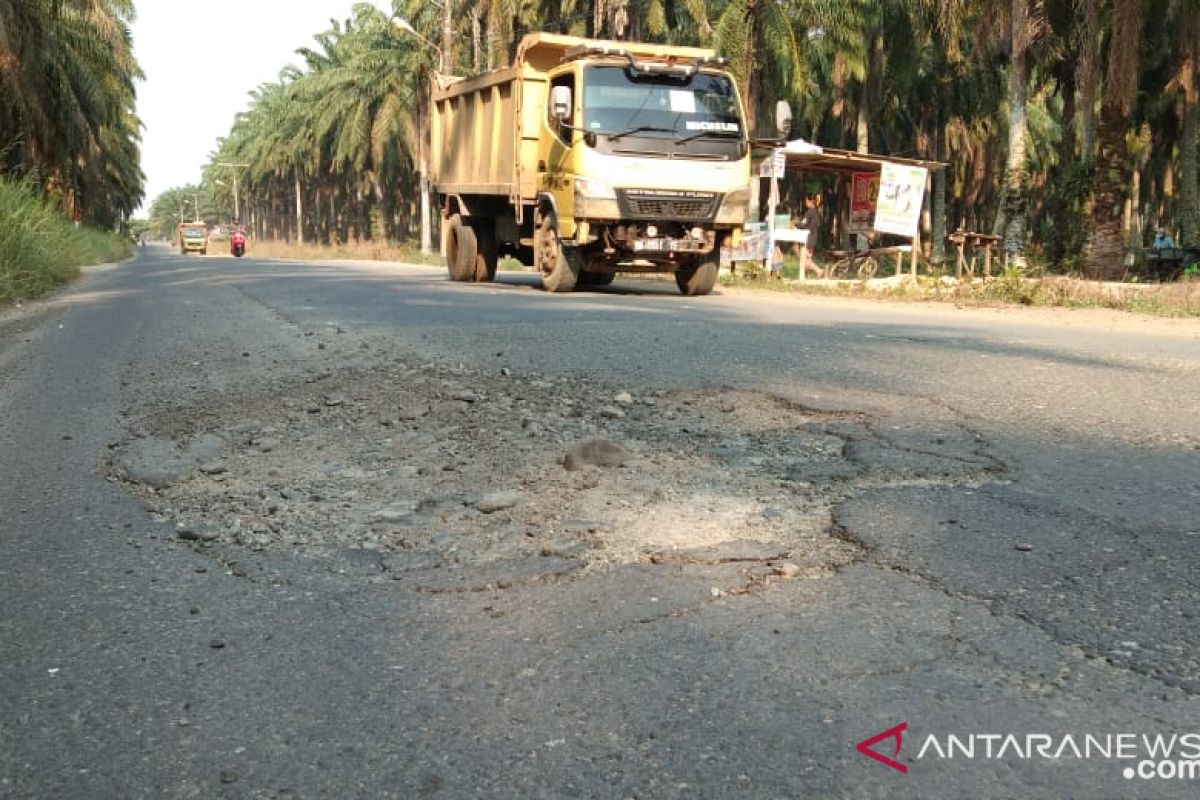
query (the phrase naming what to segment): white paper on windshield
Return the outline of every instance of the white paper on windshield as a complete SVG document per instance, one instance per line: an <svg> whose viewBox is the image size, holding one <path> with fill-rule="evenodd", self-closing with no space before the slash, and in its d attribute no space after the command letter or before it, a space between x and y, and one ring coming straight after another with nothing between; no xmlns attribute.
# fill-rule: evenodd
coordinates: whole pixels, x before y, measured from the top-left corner
<svg viewBox="0 0 1200 800"><path fill-rule="evenodd" d="M675 113L696 113L695 95L690 91L686 90L670 90L669 93L671 111Z"/></svg>

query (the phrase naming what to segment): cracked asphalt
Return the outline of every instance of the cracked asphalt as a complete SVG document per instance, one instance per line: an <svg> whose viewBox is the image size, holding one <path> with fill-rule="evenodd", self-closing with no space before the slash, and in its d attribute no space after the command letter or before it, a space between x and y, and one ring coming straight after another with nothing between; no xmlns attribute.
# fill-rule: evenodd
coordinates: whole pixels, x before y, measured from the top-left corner
<svg viewBox="0 0 1200 800"><path fill-rule="evenodd" d="M724 290L711 298L681 298L670 284L628 279L602 291L546 296L527 274L502 273L494 286L451 285L440 270L404 266L184 258L150 246L132 263L96 270L55 298L0 312L0 791L3 798L405 798L1196 797L1200 777L1126 778L1144 757L1041 758L1018 752L939 759L924 747L931 735L1180 736L1200 744L1200 415L1200 323L1093 312L960 309ZM594 437L626 448L612 463L563 469L563 454ZM904 774L856 751L856 743L905 722L903 745L874 748L907 768ZM1199 754L1185 747L1151 768Z"/></svg>

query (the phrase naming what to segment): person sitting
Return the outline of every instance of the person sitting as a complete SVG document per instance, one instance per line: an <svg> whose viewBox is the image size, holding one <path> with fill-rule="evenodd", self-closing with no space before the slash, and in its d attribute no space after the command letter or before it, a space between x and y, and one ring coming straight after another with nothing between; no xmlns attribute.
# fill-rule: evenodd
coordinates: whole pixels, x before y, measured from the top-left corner
<svg viewBox="0 0 1200 800"><path fill-rule="evenodd" d="M1160 251L1163 250L1174 249L1175 245L1171 237L1167 235L1164 228L1159 227L1154 238L1152 245L1152 249Z"/></svg>

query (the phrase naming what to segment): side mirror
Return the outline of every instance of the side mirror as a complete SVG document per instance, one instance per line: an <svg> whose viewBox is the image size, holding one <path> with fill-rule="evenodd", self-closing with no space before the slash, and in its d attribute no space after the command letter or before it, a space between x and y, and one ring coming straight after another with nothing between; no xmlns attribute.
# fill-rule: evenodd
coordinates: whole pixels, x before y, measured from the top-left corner
<svg viewBox="0 0 1200 800"><path fill-rule="evenodd" d="M570 87L561 85L555 86L551 89L551 110L552 116L560 121L564 121L570 118L572 106L572 93Z"/></svg>
<svg viewBox="0 0 1200 800"><path fill-rule="evenodd" d="M779 138L786 138L791 129L792 123L792 111L789 103L784 100L780 100L776 103L775 114L775 122Z"/></svg>

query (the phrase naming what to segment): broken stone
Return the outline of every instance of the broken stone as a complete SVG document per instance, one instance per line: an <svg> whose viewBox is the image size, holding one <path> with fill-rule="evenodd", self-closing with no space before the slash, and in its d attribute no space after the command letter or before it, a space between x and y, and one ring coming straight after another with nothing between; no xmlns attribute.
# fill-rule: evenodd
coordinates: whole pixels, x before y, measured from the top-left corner
<svg viewBox="0 0 1200 800"><path fill-rule="evenodd" d="M586 441L578 445L567 453L562 462L565 469L573 471L582 469L586 466L615 467L622 466L630 456L629 452L621 445L608 439L597 438Z"/></svg>
<svg viewBox="0 0 1200 800"><path fill-rule="evenodd" d="M624 411L614 406L605 406L599 409L600 415L607 418L616 419L622 418L626 416Z"/></svg>
<svg viewBox="0 0 1200 800"><path fill-rule="evenodd" d="M520 502L521 496L517 491L508 490L488 494L478 500L474 505L476 509L485 514L489 514L515 506Z"/></svg>
<svg viewBox="0 0 1200 800"><path fill-rule="evenodd" d="M797 565L791 562L783 562L775 567L775 573L785 578L796 578L801 572L801 568Z"/></svg>
<svg viewBox="0 0 1200 800"><path fill-rule="evenodd" d="M613 401L619 405L628 406L633 404L634 400L631 394L623 391L614 396Z"/></svg>
<svg viewBox="0 0 1200 800"><path fill-rule="evenodd" d="M406 406L397 409L397 419L404 421L413 421L421 418L429 414L430 410L428 406L415 404L414 405Z"/></svg>
<svg viewBox="0 0 1200 800"><path fill-rule="evenodd" d="M371 521L387 522L391 523L403 521L417 512L419 505L418 501L408 500L400 500L392 503L385 507L373 511L370 515Z"/></svg>

